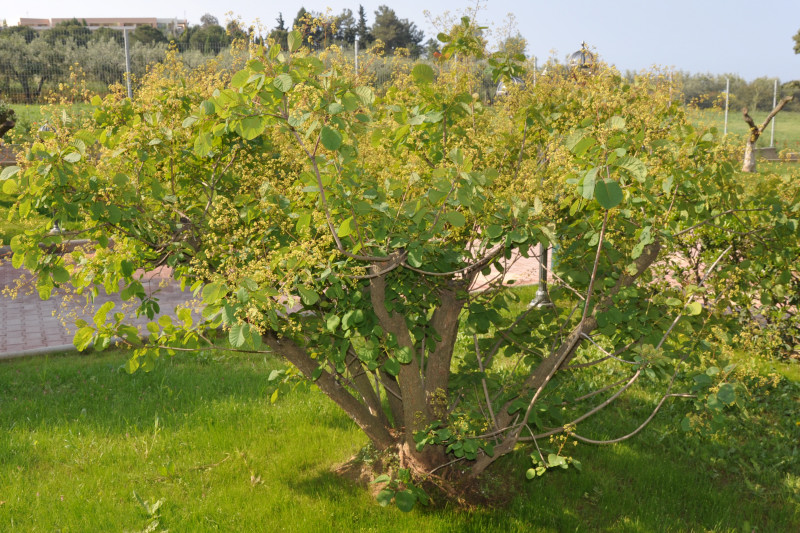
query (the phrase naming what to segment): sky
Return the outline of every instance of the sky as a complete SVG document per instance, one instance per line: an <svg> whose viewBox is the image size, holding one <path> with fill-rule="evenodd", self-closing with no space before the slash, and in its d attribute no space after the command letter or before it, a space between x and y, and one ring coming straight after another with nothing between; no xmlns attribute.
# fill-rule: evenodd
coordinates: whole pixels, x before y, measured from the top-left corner
<svg viewBox="0 0 800 533"><path fill-rule="evenodd" d="M800 55L794 54L792 37L800 30L800 0L664 0L572 0L565 2L550 0L479 0L478 21L496 35L502 35L509 12L515 16L517 29L528 41L527 53L543 61L553 55L563 61L568 54L579 49L584 41L606 61L623 71L648 69L654 66L695 73L736 74L749 81L759 77L778 78L783 82L800 79ZM424 13L428 9L433 18L446 12L459 15L465 7L475 7L475 0L376 0L361 0L357 3L340 0L284 0L277 2L266 0L183 0L137 0L133 2L110 2L106 0L3 0L0 4L0 17L12 25L21 17L44 18L71 17L130 17L187 18L190 24L198 24L203 13L211 13L223 23L232 13L249 25L257 19L268 28L274 26L278 12L290 24L301 6L310 11L324 12L329 7L335 15L347 7L357 14L359 3L363 5L371 25L378 6L384 4L425 32L425 41L438 33Z"/></svg>

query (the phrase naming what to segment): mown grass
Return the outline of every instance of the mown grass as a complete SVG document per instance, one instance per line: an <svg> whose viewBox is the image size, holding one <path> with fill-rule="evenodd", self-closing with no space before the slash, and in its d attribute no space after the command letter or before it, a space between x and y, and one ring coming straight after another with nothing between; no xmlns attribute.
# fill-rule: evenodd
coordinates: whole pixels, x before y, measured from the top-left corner
<svg viewBox="0 0 800 533"><path fill-rule="evenodd" d="M572 453L584 463L583 471L555 472L535 481L524 481L528 453L522 451L503 460L492 482L516 495L505 508L466 511L447 507L419 508L406 515L394 508L381 509L366 491L332 473L331 468L356 453L367 442L356 426L317 390L297 389L271 404L267 375L280 364L265 356L184 355L160 361L153 372L128 375L121 368L127 354L114 352L105 354L69 355L0 362L0 530L140 531L158 519L160 528L172 531L604 531L732 531L748 525L763 531L796 531L800 526L800 472L788 470L784 455L799 454L800 426L792 434L785 417L800 418L797 410L785 414L800 393L797 384L784 379L763 398L749 406L746 436L759 435L761 439L744 447L761 470L739 463L737 427L710 440L682 433L675 422L687 406L673 403L647 430L632 440L608 447L577 446ZM620 403L606 416L582 427L582 431L600 438L630 431L651 408L648 397ZM162 499L163 505L151 515L134 494L151 504ZM772 458L785 463L770 470L769 462L752 450Z"/></svg>

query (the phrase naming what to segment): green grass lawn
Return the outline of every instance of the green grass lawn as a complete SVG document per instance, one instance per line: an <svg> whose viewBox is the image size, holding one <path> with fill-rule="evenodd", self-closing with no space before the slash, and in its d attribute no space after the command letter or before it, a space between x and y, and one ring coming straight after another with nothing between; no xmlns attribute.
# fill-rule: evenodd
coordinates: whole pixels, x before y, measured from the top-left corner
<svg viewBox="0 0 800 533"><path fill-rule="evenodd" d="M126 353L54 356L0 362L0 531L141 531L158 520L158 529L176 531L733 531L749 525L761 531L796 531L800 528L799 413L797 409L798 383L783 379L748 409L747 431L740 435L737 427L708 441L676 429L682 406L673 405L638 437L610 447L577 446L572 454L584 463L583 473L563 470L526 482L527 453L521 452L500 462L496 480L517 496L504 508L467 511L444 507L418 508L406 515L395 508L380 508L366 491L332 473L331 468L356 453L367 442L356 426L317 390L294 390L271 405L267 376L279 364L262 356L179 356L159 362L154 372L129 375L121 369ZM614 406L607 419L622 419L609 427L601 420L582 426L583 433L599 436L629 432L652 406L634 400ZM753 437L753 444L736 440Z"/></svg>

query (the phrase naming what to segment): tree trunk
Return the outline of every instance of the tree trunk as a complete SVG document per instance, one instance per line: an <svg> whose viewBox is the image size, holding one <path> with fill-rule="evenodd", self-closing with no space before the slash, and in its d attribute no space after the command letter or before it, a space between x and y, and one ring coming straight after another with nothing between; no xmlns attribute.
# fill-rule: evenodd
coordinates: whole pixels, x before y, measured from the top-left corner
<svg viewBox="0 0 800 533"><path fill-rule="evenodd" d="M756 157L755 148L756 142L750 139L748 139L745 145L745 150L742 169L743 172L756 172Z"/></svg>

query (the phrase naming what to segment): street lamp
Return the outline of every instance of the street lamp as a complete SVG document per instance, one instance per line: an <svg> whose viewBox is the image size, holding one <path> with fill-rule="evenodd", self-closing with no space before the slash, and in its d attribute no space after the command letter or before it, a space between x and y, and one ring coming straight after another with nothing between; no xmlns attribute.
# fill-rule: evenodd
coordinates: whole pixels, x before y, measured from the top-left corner
<svg viewBox="0 0 800 533"><path fill-rule="evenodd" d="M539 243L539 279L537 292L533 300L529 303L529 307L545 308L554 307L554 304L551 299L548 292L547 283L548 272L547 268L548 260L548 249L543 243ZM583 72L587 72L591 70L595 63L595 56L588 49L587 44L583 42L580 49L569 56L568 61L568 68L573 71Z"/></svg>
<svg viewBox="0 0 800 533"><path fill-rule="evenodd" d="M595 63L595 56L589 51L585 42L582 42L581 49L571 54L568 60L568 67L570 70L587 71L593 67Z"/></svg>
<svg viewBox="0 0 800 533"><path fill-rule="evenodd" d="M539 243L539 279L537 292L533 300L529 303L529 307L546 308L555 306L549 296L547 285L547 277L548 249L543 243Z"/></svg>

